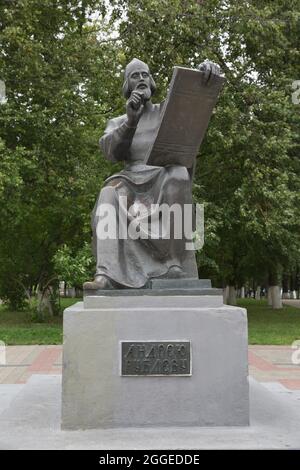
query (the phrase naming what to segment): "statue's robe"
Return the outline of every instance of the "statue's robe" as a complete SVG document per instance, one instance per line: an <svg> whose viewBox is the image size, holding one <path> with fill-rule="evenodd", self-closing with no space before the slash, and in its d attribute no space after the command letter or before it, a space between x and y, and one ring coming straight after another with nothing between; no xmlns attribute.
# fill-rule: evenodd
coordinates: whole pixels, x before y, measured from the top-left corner
<svg viewBox="0 0 300 470"><path fill-rule="evenodd" d="M126 164L124 170L108 178L99 195L92 214L92 225L94 237L94 249L97 261L96 275L103 275L116 282L119 286L137 288L144 287L149 279L163 277L171 277L172 267L176 266L182 277L198 277L194 250L186 250L186 244L190 239L184 236L180 239L175 239L173 223L171 223L171 238L127 239L114 238L99 239L96 232L99 216L100 204L111 204L116 210L116 228L118 234L122 224L127 226L134 218L134 214L128 210L133 204L137 209L141 203L150 210L151 204L166 204L170 207L174 204L179 204L183 210L184 204L192 204L191 187L191 179L188 170L183 166L176 165L164 167L149 166L145 164L148 149L153 142L160 122L160 113L163 106L150 104L150 110L144 111L136 129L126 126L127 115L124 115L110 120L104 134L100 140L100 145L106 158L113 162L124 160ZM127 196L127 208L121 201L120 196ZM145 217L140 213L140 217L145 223ZM148 228L150 234L151 228L149 223Z"/></svg>

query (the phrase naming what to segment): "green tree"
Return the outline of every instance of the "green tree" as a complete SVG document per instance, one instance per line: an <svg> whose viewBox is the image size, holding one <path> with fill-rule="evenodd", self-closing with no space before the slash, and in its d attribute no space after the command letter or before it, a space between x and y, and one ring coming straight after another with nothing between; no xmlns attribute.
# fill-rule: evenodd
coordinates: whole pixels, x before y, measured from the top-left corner
<svg viewBox="0 0 300 470"><path fill-rule="evenodd" d="M63 281L70 286L73 286L80 289L82 288L82 284L93 275L94 265L89 243L85 243L85 245L74 254L67 245L63 245L57 252L54 257L54 267L60 281Z"/></svg>
<svg viewBox="0 0 300 470"><path fill-rule="evenodd" d="M114 167L99 156L97 142L108 118L123 113L124 103L120 93L123 67L135 56L149 63L158 85L157 102L165 96L174 65L194 67L206 58L219 63L228 79L218 103L200 152L194 180L194 200L205 205L205 245L198 258L200 276L210 276L219 285L239 286L249 279L261 282L269 277L272 283L279 283L280 273L299 270L300 197L299 128L299 108L291 101L292 81L300 79L299 40L300 0L291 0L288 4L282 0L209 0L203 1L163 0L116 0L106 1L21 0L3 2L0 19L0 78L6 82L7 103L0 105L0 297L21 302L25 292L57 282L57 273L54 265L55 255L65 243L74 258L90 239L89 216L97 193L106 177L114 171Z"/></svg>
<svg viewBox="0 0 300 470"><path fill-rule="evenodd" d="M126 12L126 18L120 25L119 32L126 59L136 56L150 63L160 86L159 100L165 93L173 65L194 66L206 58L219 63L228 80L221 96L201 150L195 176L194 196L197 201L205 203L206 241L203 252L198 256L200 276L210 275L220 284L233 286L240 285L251 276L258 280L270 274L276 278L284 266L288 266L299 258L299 114L291 99L291 84L299 75L299 0L287 3L282 1L216 1L194 2L146 0L125 0L118 3L117 9L123 8Z"/></svg>
<svg viewBox="0 0 300 470"><path fill-rule="evenodd" d="M90 239L89 215L104 178L110 174L112 167L101 160L97 144L107 118L113 106L118 106L118 99L113 98L117 92L111 84L119 81L119 50L107 36L110 26L103 2L51 0L2 1L0 24L0 76L6 85L7 103L0 105L0 275L0 297L19 305L25 295L37 289L44 293L46 287L57 284L52 257L65 242L74 250L79 249ZM98 12L97 26L93 20L93 12L96 7ZM99 39L99 26L102 34Z"/></svg>

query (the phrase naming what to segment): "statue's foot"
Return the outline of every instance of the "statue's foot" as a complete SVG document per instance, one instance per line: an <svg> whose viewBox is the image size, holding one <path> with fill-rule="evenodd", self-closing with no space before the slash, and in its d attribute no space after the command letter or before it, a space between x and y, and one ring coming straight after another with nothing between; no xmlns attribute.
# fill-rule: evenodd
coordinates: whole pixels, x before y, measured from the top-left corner
<svg viewBox="0 0 300 470"><path fill-rule="evenodd" d="M168 279L175 279L184 277L184 273L180 267L176 266L171 266L171 267L168 271L164 277Z"/></svg>
<svg viewBox="0 0 300 470"><path fill-rule="evenodd" d="M89 281L84 283L83 285L83 289L85 290L89 290L108 289L112 289L114 288L113 284L111 280L105 276L101 275L96 275L94 281Z"/></svg>

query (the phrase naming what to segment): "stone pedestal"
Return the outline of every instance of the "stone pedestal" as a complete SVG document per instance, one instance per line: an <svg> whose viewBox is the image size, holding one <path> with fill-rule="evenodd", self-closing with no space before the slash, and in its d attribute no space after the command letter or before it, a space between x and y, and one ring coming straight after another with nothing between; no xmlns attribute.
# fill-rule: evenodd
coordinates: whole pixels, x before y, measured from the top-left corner
<svg viewBox="0 0 300 470"><path fill-rule="evenodd" d="M249 417L247 349L247 317L245 309L223 305L221 295L179 295L127 296L91 296L64 311L64 319L62 418L62 427L66 429L142 426L243 426L249 424ZM142 375L124 375L124 361L129 361L130 370ZM183 350L190 344L190 358ZM127 350L123 354L123 373L121 354L125 344Z"/></svg>

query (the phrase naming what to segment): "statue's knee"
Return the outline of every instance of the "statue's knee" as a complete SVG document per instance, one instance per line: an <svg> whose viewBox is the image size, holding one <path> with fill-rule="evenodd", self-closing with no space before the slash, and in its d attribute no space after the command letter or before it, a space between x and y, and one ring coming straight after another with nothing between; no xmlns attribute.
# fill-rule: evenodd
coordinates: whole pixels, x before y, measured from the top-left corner
<svg viewBox="0 0 300 470"><path fill-rule="evenodd" d="M169 168L168 166L169 175L170 179L171 179L177 182L188 182L190 181L190 177L187 168L183 166L170 166Z"/></svg>
<svg viewBox="0 0 300 470"><path fill-rule="evenodd" d="M188 171L187 168L182 166L183 167L179 167L180 169L180 179L185 182L190 182L190 176Z"/></svg>

